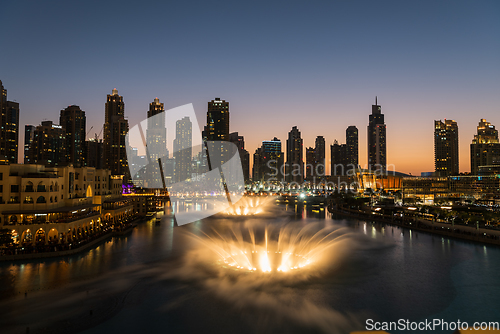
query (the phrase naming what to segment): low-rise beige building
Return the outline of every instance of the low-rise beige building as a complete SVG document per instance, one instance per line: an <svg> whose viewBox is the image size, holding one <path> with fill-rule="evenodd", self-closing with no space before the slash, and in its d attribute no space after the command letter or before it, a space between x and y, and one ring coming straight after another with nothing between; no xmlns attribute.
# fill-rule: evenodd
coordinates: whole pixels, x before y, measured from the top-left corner
<svg viewBox="0 0 500 334"><path fill-rule="evenodd" d="M122 197L122 176L111 175L109 170L86 167L76 168L72 166L60 167L47 167L42 165L26 164L11 164L9 165L0 165L0 228L11 230L14 244L20 245L67 244L87 238L133 217L134 213L133 206L128 199Z"/></svg>

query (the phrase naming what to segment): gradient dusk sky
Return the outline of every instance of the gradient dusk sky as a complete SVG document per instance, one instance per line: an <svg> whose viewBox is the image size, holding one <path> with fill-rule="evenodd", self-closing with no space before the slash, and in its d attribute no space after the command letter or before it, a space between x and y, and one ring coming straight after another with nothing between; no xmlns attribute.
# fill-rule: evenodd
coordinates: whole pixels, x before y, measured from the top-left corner
<svg viewBox="0 0 500 334"><path fill-rule="evenodd" d="M206 123L207 102L217 97L230 102L230 129L245 137L246 147L252 155L261 142L278 136L285 151L287 132L296 124L302 133L305 147L313 146L316 135L323 135L326 140L329 161L329 146L335 139L345 143L345 130L350 124L359 127L360 164L367 164L366 150L368 117L376 95L386 118L388 142L388 163L395 165L398 171L419 175L423 171L433 171L433 121L437 119L453 119L458 122L460 141L460 171L470 171L469 146L481 117L500 128L500 1L488 1L246 1L211 2L87 1L2 1L0 15L1 46L0 59L0 79L8 92L8 99L20 102L20 157L22 153L25 124L37 125L45 119L58 123L60 110L74 103L86 111L89 136L99 132L104 121L104 105L107 95L116 87L125 100L125 112L131 127L147 117L148 104L158 97L166 109L193 102L201 127Z"/></svg>

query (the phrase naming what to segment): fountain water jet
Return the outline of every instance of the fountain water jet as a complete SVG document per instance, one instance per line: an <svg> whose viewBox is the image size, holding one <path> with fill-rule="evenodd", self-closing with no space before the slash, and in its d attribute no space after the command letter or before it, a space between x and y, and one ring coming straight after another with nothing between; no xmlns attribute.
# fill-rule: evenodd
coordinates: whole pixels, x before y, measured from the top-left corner
<svg viewBox="0 0 500 334"><path fill-rule="evenodd" d="M319 228L317 224L311 224L304 226L298 226L297 224L285 223L262 224L262 222L247 221L243 224L232 224L213 227L211 231L203 232L199 235L190 235L202 244L205 251L209 250L212 255L207 261L216 264L224 269L244 273L258 273L278 275L288 274L316 266L323 260L332 247L338 246L339 242L348 236L345 229Z"/></svg>
<svg viewBox="0 0 500 334"><path fill-rule="evenodd" d="M244 196L236 203L227 208L223 213L226 215L237 216L248 216L255 215L261 213L266 206L270 203L273 198L271 197L262 198L259 196L254 197L252 196Z"/></svg>

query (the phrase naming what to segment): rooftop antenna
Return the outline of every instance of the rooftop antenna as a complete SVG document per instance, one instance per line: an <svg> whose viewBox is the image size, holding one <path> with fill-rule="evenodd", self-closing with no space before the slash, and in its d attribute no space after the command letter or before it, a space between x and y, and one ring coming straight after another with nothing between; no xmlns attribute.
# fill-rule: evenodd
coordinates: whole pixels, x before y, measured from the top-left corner
<svg viewBox="0 0 500 334"><path fill-rule="evenodd" d="M377 95L376 98L376 105L378 105L377 99Z"/></svg>

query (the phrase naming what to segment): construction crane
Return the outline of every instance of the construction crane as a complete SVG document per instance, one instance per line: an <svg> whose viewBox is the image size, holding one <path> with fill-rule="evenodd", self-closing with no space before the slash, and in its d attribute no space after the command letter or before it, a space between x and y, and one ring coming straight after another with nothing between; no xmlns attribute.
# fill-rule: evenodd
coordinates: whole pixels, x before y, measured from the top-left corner
<svg viewBox="0 0 500 334"><path fill-rule="evenodd" d="M87 133L86 136L87 139L90 132L93 128L93 126L91 126L91 127Z"/></svg>
<svg viewBox="0 0 500 334"><path fill-rule="evenodd" d="M100 136L101 136L103 129L103 127L102 127L99 133L99 136L96 132L95 135L95 140L97 143Z"/></svg>

